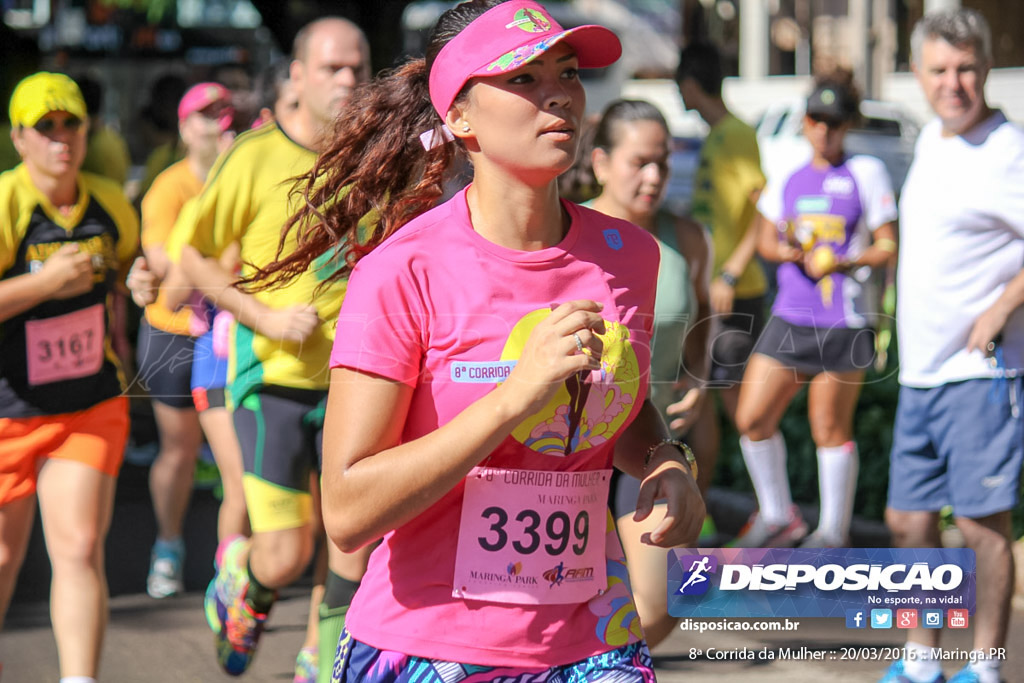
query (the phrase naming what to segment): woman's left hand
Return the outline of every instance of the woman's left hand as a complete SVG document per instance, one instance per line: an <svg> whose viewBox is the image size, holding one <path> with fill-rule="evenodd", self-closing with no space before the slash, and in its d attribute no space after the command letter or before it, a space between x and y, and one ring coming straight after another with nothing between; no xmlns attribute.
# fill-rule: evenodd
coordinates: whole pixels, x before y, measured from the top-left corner
<svg viewBox="0 0 1024 683"><path fill-rule="evenodd" d="M691 381L677 383L676 389L684 392L680 400L669 405L666 409L666 413L671 419L669 427L676 434L685 434L696 422L704 405L704 401L706 394L705 390L697 386L693 386Z"/></svg>
<svg viewBox="0 0 1024 683"><path fill-rule="evenodd" d="M688 465L681 461L679 453L673 448L664 447L657 452L650 465L650 471L641 482L634 521L642 521L652 513L655 501L665 500L665 517L652 532L643 534L640 540L644 543L660 547L691 547L698 537L706 512L704 503L696 482L690 472Z"/></svg>

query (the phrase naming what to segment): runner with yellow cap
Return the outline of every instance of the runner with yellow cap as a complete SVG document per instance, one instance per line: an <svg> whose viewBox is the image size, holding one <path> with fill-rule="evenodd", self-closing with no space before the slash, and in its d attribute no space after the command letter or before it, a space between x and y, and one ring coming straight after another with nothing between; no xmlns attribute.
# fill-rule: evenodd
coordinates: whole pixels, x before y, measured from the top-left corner
<svg viewBox="0 0 1024 683"><path fill-rule="evenodd" d="M111 345L112 296L138 247L138 219L116 183L79 171L85 154L88 123L85 104L77 85L65 75L41 72L20 81L10 101L11 137L23 163L0 176L0 376L0 617L5 613L28 542L37 497L52 566L51 612L63 683L89 683L95 680L109 610L103 551L113 506L115 485L128 432L128 404L123 373Z"/></svg>

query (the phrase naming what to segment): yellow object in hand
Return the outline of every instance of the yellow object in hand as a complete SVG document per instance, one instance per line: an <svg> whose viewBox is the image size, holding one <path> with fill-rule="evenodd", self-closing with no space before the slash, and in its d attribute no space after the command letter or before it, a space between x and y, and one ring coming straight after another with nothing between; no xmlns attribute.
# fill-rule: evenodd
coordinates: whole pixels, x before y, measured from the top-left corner
<svg viewBox="0 0 1024 683"><path fill-rule="evenodd" d="M811 261L815 270L821 273L827 273L832 272L835 268L837 261L835 253L833 249L827 245L823 245L814 249L811 254Z"/></svg>

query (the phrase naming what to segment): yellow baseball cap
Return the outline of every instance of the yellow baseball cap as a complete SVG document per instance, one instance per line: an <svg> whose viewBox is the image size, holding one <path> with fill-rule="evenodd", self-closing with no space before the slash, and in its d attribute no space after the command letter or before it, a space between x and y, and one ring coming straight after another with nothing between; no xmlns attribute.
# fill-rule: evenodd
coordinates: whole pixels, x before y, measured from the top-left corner
<svg viewBox="0 0 1024 683"><path fill-rule="evenodd" d="M9 116L12 127L22 126L32 127L44 116L51 111L64 111L83 120L87 118L87 109L79 87L71 78L63 74L47 72L39 72L24 79L16 86L11 98L9 108Z"/></svg>

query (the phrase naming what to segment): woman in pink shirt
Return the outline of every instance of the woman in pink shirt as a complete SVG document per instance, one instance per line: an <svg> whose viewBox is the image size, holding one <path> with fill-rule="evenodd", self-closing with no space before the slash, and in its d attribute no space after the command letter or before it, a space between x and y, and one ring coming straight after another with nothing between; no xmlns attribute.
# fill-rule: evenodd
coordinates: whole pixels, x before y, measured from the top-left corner
<svg viewBox="0 0 1024 683"><path fill-rule="evenodd" d="M692 471L646 396L659 251L651 235L630 223L560 200L555 180L576 158L585 99L577 68L608 66L622 51L614 33L593 25L564 31L541 6L527 0L472 0L444 13L435 28L425 58L411 61L359 91L339 117L332 144L305 180L307 206L287 227L299 236L299 250L259 274L262 280L282 281L325 254L347 254L349 285L338 323L324 440L324 517L331 539L347 552L382 538L348 614L333 673L340 681L488 681L503 678L651 681L655 677L631 596L624 560L606 504L612 463L642 480L637 517L649 516L654 499L667 499L667 514L647 539L660 547L678 546L694 539L705 511ZM471 185L435 207L456 154L467 154L474 170ZM366 234L356 231L357 220L374 210L377 226Z"/></svg>

